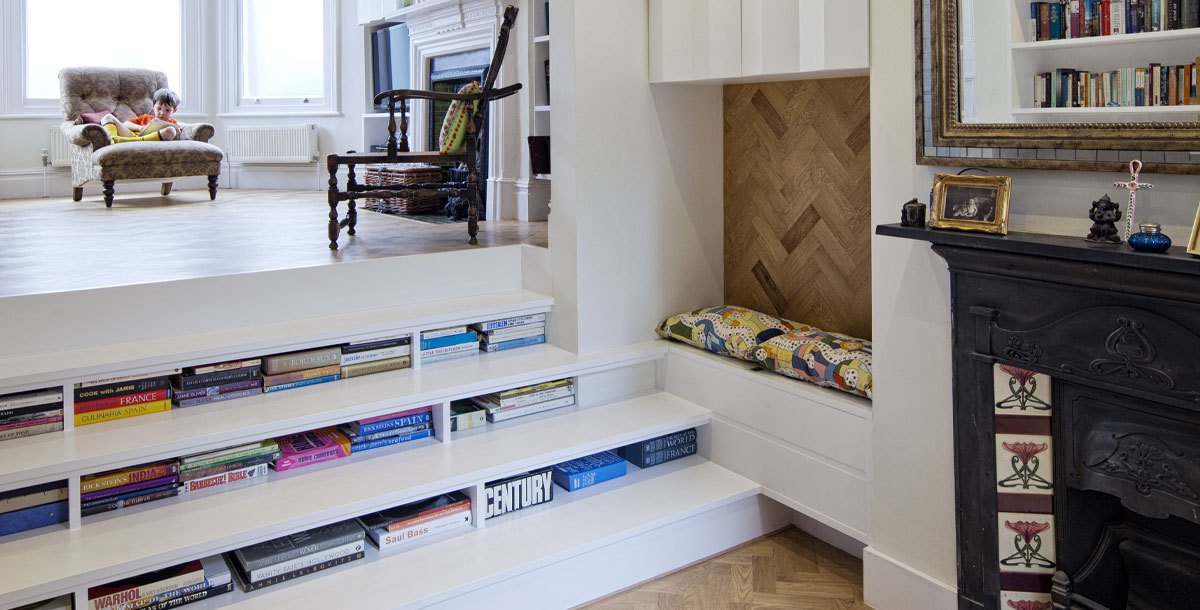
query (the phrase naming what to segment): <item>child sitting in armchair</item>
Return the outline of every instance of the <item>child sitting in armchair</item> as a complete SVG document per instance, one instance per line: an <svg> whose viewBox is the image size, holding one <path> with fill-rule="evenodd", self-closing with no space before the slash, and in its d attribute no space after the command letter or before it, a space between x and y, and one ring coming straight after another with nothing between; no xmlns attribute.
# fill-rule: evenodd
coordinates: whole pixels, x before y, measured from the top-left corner
<svg viewBox="0 0 1200 610"><path fill-rule="evenodd" d="M152 110L153 114L143 114L123 123L113 115L109 114L102 119L101 124L109 134L113 143L136 141L171 141L182 135L181 126L175 119L171 118L181 102L179 95L171 90L163 88L155 91L152 96L153 104ZM175 124L164 127L152 133L142 135L143 128L155 119Z"/></svg>

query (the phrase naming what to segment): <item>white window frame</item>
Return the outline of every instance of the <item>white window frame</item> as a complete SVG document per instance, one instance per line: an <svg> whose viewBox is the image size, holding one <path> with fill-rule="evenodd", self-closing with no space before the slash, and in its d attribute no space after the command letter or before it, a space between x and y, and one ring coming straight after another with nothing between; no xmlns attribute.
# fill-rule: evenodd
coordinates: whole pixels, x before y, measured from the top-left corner
<svg viewBox="0 0 1200 610"><path fill-rule="evenodd" d="M323 0L324 22L324 47L323 51L324 73L324 96L321 103L304 102L301 98L262 99L256 102L241 99L242 65L242 43L241 30L242 0L222 0L220 4L221 14L220 111L218 117L259 116L340 116L339 69L339 3L335 0Z"/></svg>
<svg viewBox="0 0 1200 610"><path fill-rule="evenodd" d="M3 46L0 50L6 58L17 58L17 61L5 61L0 69L0 118L61 118L58 99L31 99L26 97L27 56L25 7L28 0L4 0L0 8L0 34L2 34ZM182 21L180 58L182 82L172 82L168 85L182 96L183 104L178 108L177 117L202 117L206 115L202 83L205 70L203 46L205 20L202 0L180 0Z"/></svg>

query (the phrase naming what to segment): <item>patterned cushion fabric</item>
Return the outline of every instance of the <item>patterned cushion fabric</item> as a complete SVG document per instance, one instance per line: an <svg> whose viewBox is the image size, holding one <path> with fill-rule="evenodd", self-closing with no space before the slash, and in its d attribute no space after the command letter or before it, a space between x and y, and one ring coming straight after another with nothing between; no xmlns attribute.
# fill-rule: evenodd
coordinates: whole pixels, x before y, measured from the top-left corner
<svg viewBox="0 0 1200 610"><path fill-rule="evenodd" d="M78 120L82 120L82 124L100 124L102 119L106 116L114 114L108 110L101 110L94 112L89 112L81 113Z"/></svg>
<svg viewBox="0 0 1200 610"><path fill-rule="evenodd" d="M451 102L443 122L439 136L439 150L441 154L457 154L462 152L465 144L466 126L468 112L466 103L456 100ZM473 81L459 89L458 94L467 94L478 93L482 91L478 82ZM474 101L472 111L478 111L478 101Z"/></svg>
<svg viewBox="0 0 1200 610"><path fill-rule="evenodd" d="M719 306L700 309L668 317L656 330L659 335L669 339L675 339L720 354L755 362L754 353L760 343L797 328L792 324L769 315L736 306Z"/></svg>
<svg viewBox="0 0 1200 610"><path fill-rule="evenodd" d="M760 344L754 354L755 358L766 369L791 377L838 389L872 399L871 346L870 342L835 333L810 328L782 334Z"/></svg>

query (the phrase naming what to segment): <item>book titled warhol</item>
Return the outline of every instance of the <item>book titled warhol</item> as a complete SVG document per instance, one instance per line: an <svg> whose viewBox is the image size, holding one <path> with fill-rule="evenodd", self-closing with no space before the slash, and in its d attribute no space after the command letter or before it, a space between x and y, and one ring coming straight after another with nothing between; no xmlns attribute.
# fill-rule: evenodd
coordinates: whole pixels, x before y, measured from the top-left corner
<svg viewBox="0 0 1200 610"><path fill-rule="evenodd" d="M351 444L348 438L332 427L290 435L276 439L282 456L274 464L276 471L284 471L349 456L351 452Z"/></svg>

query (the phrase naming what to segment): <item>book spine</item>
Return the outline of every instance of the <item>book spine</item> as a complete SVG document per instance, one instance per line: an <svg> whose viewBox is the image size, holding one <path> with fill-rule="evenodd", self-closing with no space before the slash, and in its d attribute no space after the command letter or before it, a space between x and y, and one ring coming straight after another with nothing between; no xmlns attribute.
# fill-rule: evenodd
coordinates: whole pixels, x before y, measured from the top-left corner
<svg viewBox="0 0 1200 610"><path fill-rule="evenodd" d="M410 336L403 336L385 339L373 340L358 342L353 342L349 344L341 346L341 351L343 355L359 352L370 351L404 345L405 346L410 345Z"/></svg>
<svg viewBox="0 0 1200 610"><path fill-rule="evenodd" d="M472 342L478 340L478 335L474 330L460 334L433 338L429 339L423 338L420 343L421 350L426 351L449 346Z"/></svg>
<svg viewBox="0 0 1200 610"><path fill-rule="evenodd" d="M428 364L470 356L480 353L477 347L472 344L465 344L469 349L458 350L434 355L422 356L422 363Z"/></svg>
<svg viewBox="0 0 1200 610"><path fill-rule="evenodd" d="M382 551L409 543L470 524L470 510L461 510L451 514L428 522L397 530L376 530L371 537L378 547Z"/></svg>
<svg viewBox="0 0 1200 610"><path fill-rule="evenodd" d="M552 467L547 467L524 474L486 484L483 501L483 512L485 520L491 518L553 500Z"/></svg>
<svg viewBox="0 0 1200 610"><path fill-rule="evenodd" d="M513 318L491 321L473 325L476 329L484 332L489 331L546 321L546 316L543 312L539 314L532 314Z"/></svg>
<svg viewBox="0 0 1200 610"><path fill-rule="evenodd" d="M1031 24L1031 31L1032 40L1040 40L1040 31L1038 19L1038 2L1030 2Z"/></svg>
<svg viewBox="0 0 1200 610"><path fill-rule="evenodd" d="M1110 5L1111 26L1110 33L1113 35L1125 34L1125 21L1124 6L1125 0L1111 0Z"/></svg>
<svg viewBox="0 0 1200 610"><path fill-rule="evenodd" d="M179 380L179 390L191 390L218 386L257 379L262 376L261 370L257 368L245 368L225 371L220 371L192 376L182 376Z"/></svg>
<svg viewBox="0 0 1200 610"><path fill-rule="evenodd" d="M451 432L461 431L484 426L486 421L486 411L481 409L476 411L452 414L451 419Z"/></svg>
<svg viewBox="0 0 1200 610"><path fill-rule="evenodd" d="M638 463L643 461L643 455L669 448L696 442L697 438L697 431L693 428L646 440L638 443L627 445L618 449L617 454L631 462Z"/></svg>
<svg viewBox="0 0 1200 610"><path fill-rule="evenodd" d="M263 380L256 378L248 380L215 386L211 386L187 390L175 391L174 396L175 400L179 401L219 395L237 391L258 388L263 384Z"/></svg>
<svg viewBox="0 0 1200 610"><path fill-rule="evenodd" d="M142 490L158 487L169 484L174 484L178 482L178 475L173 474L171 475L124 485L81 494L81 501L86 502L90 502L95 500Z"/></svg>
<svg viewBox="0 0 1200 610"><path fill-rule="evenodd" d="M265 393L290 389L334 381L340 379L340 374L335 374L322 377L264 387L262 391Z"/></svg>
<svg viewBox="0 0 1200 610"><path fill-rule="evenodd" d="M11 534L67 521L68 511L68 501L61 501L44 504L0 514L0 536Z"/></svg>
<svg viewBox="0 0 1200 610"><path fill-rule="evenodd" d="M125 604L192 586L204 582L204 574L197 562L192 562L197 564L196 569L179 574L175 574L156 582L139 585L135 584L118 590L112 590L108 587L96 587L89 589L89 595L88 606L89 610L115 610Z"/></svg>
<svg viewBox="0 0 1200 610"><path fill-rule="evenodd" d="M147 392L115 396L74 404L74 413L78 413L132 405L163 400L170 397L170 390L164 389Z"/></svg>
<svg viewBox="0 0 1200 610"><path fill-rule="evenodd" d="M34 487L17 490L22 495L14 495L0 499L0 514L68 499L68 487L45 488L43 485Z"/></svg>
<svg viewBox="0 0 1200 610"><path fill-rule="evenodd" d="M632 462L640 468L648 468L660 464L692 455L697 452L697 443L693 442L684 445L661 450L648 454L644 454L641 462Z"/></svg>
<svg viewBox="0 0 1200 610"><path fill-rule="evenodd" d="M557 470L554 473L554 482L567 491L575 491L626 475L625 461L620 461L601 466L582 472L565 473Z"/></svg>
<svg viewBox="0 0 1200 610"><path fill-rule="evenodd" d="M168 610L226 593L231 592L234 586L232 582L213 587L209 587L201 591L162 601L147 607L145 610Z"/></svg>
<svg viewBox="0 0 1200 610"><path fill-rule="evenodd" d="M257 465L190 480L183 483L180 489L180 493L190 493L234 483L253 478L266 476L268 469L268 463L262 463Z"/></svg>
<svg viewBox="0 0 1200 610"><path fill-rule="evenodd" d="M361 435L353 433L347 425L344 430L339 426L343 433L350 437L352 443L359 442L363 442L414 432L430 429L432 428L432 421L399 428Z"/></svg>
<svg viewBox="0 0 1200 610"><path fill-rule="evenodd" d="M540 323L525 326L484 333L482 340L491 343L496 343L538 335L545 335L545 325Z"/></svg>
<svg viewBox="0 0 1200 610"><path fill-rule="evenodd" d="M538 335L499 343L485 343L481 344L480 349L486 352L492 352L544 343L545 339L545 334Z"/></svg>
<svg viewBox="0 0 1200 610"><path fill-rule="evenodd" d="M7 440L46 433L63 430L63 421L55 422L0 431L0 440Z"/></svg>
<svg viewBox="0 0 1200 610"><path fill-rule="evenodd" d="M365 533L357 521L350 521L354 526L341 533L331 534L325 531L325 537L315 541L306 534L302 541L295 540L295 536L286 536L278 540L287 541L279 551L272 549L268 554L256 556L249 558L245 556L247 551L253 549L238 549L233 552L236 559L233 563L246 571L265 568L283 561L287 561L324 550L364 539Z"/></svg>
<svg viewBox="0 0 1200 610"><path fill-rule="evenodd" d="M173 487L170 489L166 489L155 492L124 498L110 502L104 502L86 507L81 507L81 516L88 516L119 509L170 497L173 497L179 494L179 487Z"/></svg>
<svg viewBox="0 0 1200 610"><path fill-rule="evenodd" d="M431 421L432 417L432 411L424 411L418 413L386 420L363 424L356 422L350 424L351 429L358 435L362 435L389 430L396 428L401 428Z"/></svg>
<svg viewBox="0 0 1200 610"><path fill-rule="evenodd" d="M168 389L170 380L166 377L153 378L119 382L87 387L77 387L74 392L74 402L78 404L85 404L90 401L108 397L149 392Z"/></svg>
<svg viewBox="0 0 1200 610"><path fill-rule="evenodd" d="M265 358L263 368L265 373L269 375L340 364L341 354L341 347L334 347L276 355Z"/></svg>
<svg viewBox="0 0 1200 610"><path fill-rule="evenodd" d="M320 563L304 568L258 581L244 583L244 588L246 592L252 591L297 578L339 565L363 558L366 553L360 552Z"/></svg>
<svg viewBox="0 0 1200 610"><path fill-rule="evenodd" d="M57 414L33 420L25 421L21 421L13 423L0 425L0 431L30 427L64 421L61 412Z"/></svg>
<svg viewBox="0 0 1200 610"><path fill-rule="evenodd" d="M1052 2L1049 7L1049 31L1051 40L1056 40L1061 38L1061 5L1057 2Z"/></svg>
<svg viewBox="0 0 1200 610"><path fill-rule="evenodd" d="M261 383L265 386L271 386L324 377L341 373L340 365L332 365L323 367L292 372L275 375L264 376Z"/></svg>
<svg viewBox="0 0 1200 610"><path fill-rule="evenodd" d="M527 394L568 385L572 385L574 382L573 378L565 378L552 381L539 383L503 391L498 393L500 397L509 397L517 395Z"/></svg>
<svg viewBox="0 0 1200 610"><path fill-rule="evenodd" d="M357 422L360 425L390 420L422 413L432 412L433 405L424 405L400 411L362 419Z"/></svg>
<svg viewBox="0 0 1200 610"><path fill-rule="evenodd" d="M282 574L305 568L316 564L365 551L365 540L359 540L335 547L258 569L249 571L247 575L252 582L256 582Z"/></svg>
<svg viewBox="0 0 1200 610"><path fill-rule="evenodd" d="M359 452L381 447L393 445L409 441L428 437L432 435L433 430L425 430L407 434L389 437L363 442L351 444L351 454Z"/></svg>
<svg viewBox="0 0 1200 610"><path fill-rule="evenodd" d="M349 354L343 354L341 361L341 365L346 365L371 362L397 358L410 355L410 348L407 344L383 349L368 351L362 351Z"/></svg>
<svg viewBox="0 0 1200 610"><path fill-rule="evenodd" d="M573 385L569 385L561 387L529 394L508 397L500 399L500 405L502 408L519 407L555 399L575 394Z"/></svg>
<svg viewBox="0 0 1200 610"><path fill-rule="evenodd" d="M487 415L488 420L494 423L521 416L533 414L572 405L575 403L575 396L568 396L560 399L553 400L535 404L524 407L517 407L505 410L494 412L489 411Z"/></svg>
<svg viewBox="0 0 1200 610"><path fill-rule="evenodd" d="M349 455L348 451L339 445L332 447L309 453L298 455L282 457L274 462L275 471L284 471L345 457Z"/></svg>
<svg viewBox="0 0 1200 610"><path fill-rule="evenodd" d="M160 604L169 603L184 597L205 591L210 588L207 579L205 581L197 584L167 592L147 598L143 598L139 600L116 606L113 610L143 610L154 607ZM183 605L181 602L176 605Z"/></svg>
<svg viewBox="0 0 1200 610"><path fill-rule="evenodd" d="M465 334L469 328L465 325L457 326L423 332L419 335L422 340L435 339L449 336Z"/></svg>
<svg viewBox="0 0 1200 610"><path fill-rule="evenodd" d="M228 400L253 396L260 395L265 391L258 387L253 387L249 389L230 392L203 397L179 401L177 404L180 408L186 408Z"/></svg>
<svg viewBox="0 0 1200 610"><path fill-rule="evenodd" d="M261 365L261 358L253 358L195 367L186 367L182 370L185 376L192 376L224 371L228 371L246 368L251 368L258 369Z"/></svg>
<svg viewBox="0 0 1200 610"><path fill-rule="evenodd" d="M1100 28L1097 35L1102 36L1106 36L1111 35L1112 26L1111 23L1111 6L1108 0L1101 0L1100 5Z"/></svg>
<svg viewBox="0 0 1200 610"><path fill-rule="evenodd" d="M278 446L274 444L246 449L230 453L221 453L207 457L199 456L186 457L181 459L181 472L189 471L235 460L254 458L266 454L272 454L280 451Z"/></svg>
<svg viewBox="0 0 1200 610"><path fill-rule="evenodd" d="M350 378L394 370L409 368L411 365L411 359L408 355L402 357L383 360L347 365L342 368L342 372L343 378Z"/></svg>
<svg viewBox="0 0 1200 610"><path fill-rule="evenodd" d="M164 377L180 373L180 367L171 369L147 373L118 376L107 378L91 380L74 384L74 388L89 388L93 387L132 381Z"/></svg>
<svg viewBox="0 0 1200 610"><path fill-rule="evenodd" d="M422 350L421 355L423 359L436 356L456 353L477 351L478 347L477 342L469 342L434 348L427 350Z"/></svg>
<svg viewBox="0 0 1200 610"><path fill-rule="evenodd" d="M156 479L176 474L180 471L178 461L171 461L155 463L141 468L126 469L108 474L99 474L81 479L80 492L85 493L92 492L114 487Z"/></svg>
<svg viewBox="0 0 1200 610"><path fill-rule="evenodd" d="M186 470L179 475L181 483L222 473L268 463L282 456L280 452L265 453L248 458L241 459L218 463L210 466Z"/></svg>
<svg viewBox="0 0 1200 610"><path fill-rule="evenodd" d="M4 424L26 422L62 414L63 408L62 404L50 405L44 404L0 411L0 423Z"/></svg>
<svg viewBox="0 0 1200 610"><path fill-rule="evenodd" d="M167 411L171 409L171 400L163 400L154 402L84 413L74 415L75 426L83 426L108 421L130 417Z"/></svg>
<svg viewBox="0 0 1200 610"><path fill-rule="evenodd" d="M1166 15L1166 30L1175 30L1180 29L1182 24L1181 17L1181 9L1180 0L1167 0Z"/></svg>
<svg viewBox="0 0 1200 610"><path fill-rule="evenodd" d="M397 532L460 513L465 512L469 514L470 510L470 500L464 500L458 502L437 508L407 519L403 519L389 524L385 529L390 532Z"/></svg>
<svg viewBox="0 0 1200 610"><path fill-rule="evenodd" d="M1039 2L1038 4L1039 16L1038 33L1039 31L1038 40L1042 41L1046 40L1050 40L1050 27L1049 20L1050 10L1048 2Z"/></svg>
<svg viewBox="0 0 1200 610"><path fill-rule="evenodd" d="M42 392L31 394L25 393L0 397L0 417L6 416L7 411L57 403L61 406L63 399L63 394L61 390L56 391Z"/></svg>

